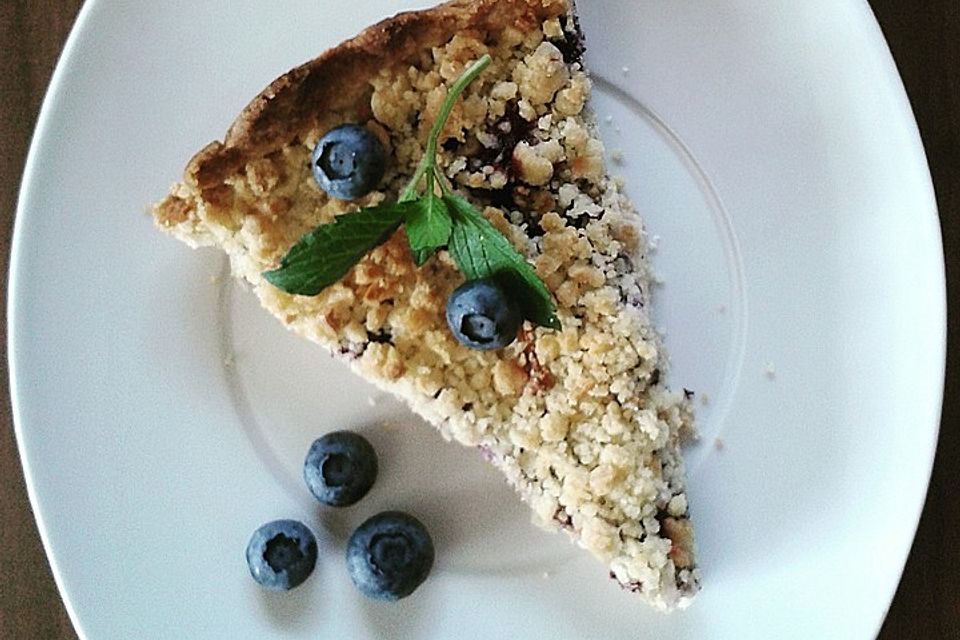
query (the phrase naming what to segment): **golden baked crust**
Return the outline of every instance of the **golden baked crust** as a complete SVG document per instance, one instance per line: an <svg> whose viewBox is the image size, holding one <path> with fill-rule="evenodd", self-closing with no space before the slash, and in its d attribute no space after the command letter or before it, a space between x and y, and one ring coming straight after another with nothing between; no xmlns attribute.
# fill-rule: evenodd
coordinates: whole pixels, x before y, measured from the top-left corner
<svg viewBox="0 0 960 640"><path fill-rule="evenodd" d="M645 238L639 218L604 168L602 146L584 109L591 85L580 61L581 37L565 0L458 0L427 11L402 14L377 25L275 81L243 111L222 142L211 143L190 161L182 181L153 210L158 225L192 246L217 246L229 254L234 274L248 281L264 306L293 331L329 349L366 378L401 397L447 437L480 449L521 493L543 525L562 529L608 565L611 576L661 609L684 606L697 590L698 581L679 444L692 422L687 398L664 387L665 359L648 315L649 285ZM416 269L402 230L365 258L341 281L314 297L291 296L272 287L261 277L304 232L345 212L395 197L422 155L426 135L450 83L473 61L488 52L494 61L456 105L441 136L439 163L449 178L530 261L556 299L562 332L526 325L517 342L498 352L476 352L456 343L445 326L444 301L462 279L445 250ZM310 152L321 134L344 121L362 123L380 137L391 159L381 189L353 203L331 199L318 189L310 173Z"/></svg>
<svg viewBox="0 0 960 640"><path fill-rule="evenodd" d="M253 157L266 155L299 133L299 127L325 112L353 108L366 92L368 80L399 60L407 60L424 49L444 43L454 34L468 31L495 32L510 27L526 33L544 20L558 16L566 12L566 3L560 0L455 0L432 9L401 13L366 29L360 34L276 79L244 109L229 129L223 142L213 142L196 155L187 166L185 180L200 189L215 187Z"/></svg>

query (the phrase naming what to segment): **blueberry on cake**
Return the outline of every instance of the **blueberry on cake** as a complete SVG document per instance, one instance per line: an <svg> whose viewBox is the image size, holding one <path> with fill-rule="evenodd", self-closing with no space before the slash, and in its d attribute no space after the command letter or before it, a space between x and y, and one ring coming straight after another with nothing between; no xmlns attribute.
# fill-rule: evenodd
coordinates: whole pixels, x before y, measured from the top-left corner
<svg viewBox="0 0 960 640"><path fill-rule="evenodd" d="M604 167L604 151L586 107L592 84L581 62L585 45L569 0L456 0L429 10L399 14L278 78L243 110L222 141L209 144L189 162L181 182L152 210L158 226L193 247L218 247L229 256L234 275L248 283L264 307L292 331L324 347L360 375L402 399L446 437L473 448L500 469L546 528L563 530L606 565L608 575L661 610L687 606L699 585L680 445L693 429L688 398L665 387L665 358L649 314L650 282L646 240L639 216Z"/></svg>

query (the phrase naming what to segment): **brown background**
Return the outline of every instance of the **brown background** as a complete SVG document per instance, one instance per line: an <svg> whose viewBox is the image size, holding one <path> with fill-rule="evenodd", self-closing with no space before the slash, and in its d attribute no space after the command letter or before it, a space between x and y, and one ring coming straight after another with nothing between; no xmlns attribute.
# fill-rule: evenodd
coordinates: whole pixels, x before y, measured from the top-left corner
<svg viewBox="0 0 960 640"><path fill-rule="evenodd" d="M893 51L917 116L937 190L951 293L956 293L960 224L954 216L960 206L960 0L927 0L919 3L900 0L870 0ZM884 639L929 640L960 638L960 498L956 491L960 482L960 433L954 428L960 408L955 349L949 355L942 428L931 487L916 539L903 578L880 637ZM30 137L52 69L82 1L78 0L0 0L0 247L0 253L6 265L18 186ZM76 639L52 579L27 501L12 428L6 382L0 395L0 562L0 639ZM950 295L950 330L953 335L956 296ZM0 378L6 380L6 355L0 361ZM849 567L851 581L857 581L857 567ZM6 278L2 282L5 309ZM5 324L1 344L6 345Z"/></svg>

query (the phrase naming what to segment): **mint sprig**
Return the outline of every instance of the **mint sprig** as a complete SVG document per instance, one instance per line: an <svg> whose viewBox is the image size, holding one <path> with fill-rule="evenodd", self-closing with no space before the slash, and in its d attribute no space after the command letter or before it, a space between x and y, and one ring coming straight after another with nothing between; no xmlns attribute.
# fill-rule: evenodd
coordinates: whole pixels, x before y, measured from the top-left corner
<svg viewBox="0 0 960 640"><path fill-rule="evenodd" d="M282 259L279 268L263 273L267 281L287 293L312 296L339 280L366 254L390 238L400 225L404 225L415 264L422 266L437 250L447 247L454 261L467 280L494 278L517 300L525 319L542 326L554 329L561 328L549 291L531 267L506 238L468 201L452 192L437 164L437 145L439 136L457 100L466 88L491 62L490 55L485 55L470 66L450 88L429 134L424 154L413 176L395 203L387 203L338 216L331 223L318 226L299 240Z"/></svg>

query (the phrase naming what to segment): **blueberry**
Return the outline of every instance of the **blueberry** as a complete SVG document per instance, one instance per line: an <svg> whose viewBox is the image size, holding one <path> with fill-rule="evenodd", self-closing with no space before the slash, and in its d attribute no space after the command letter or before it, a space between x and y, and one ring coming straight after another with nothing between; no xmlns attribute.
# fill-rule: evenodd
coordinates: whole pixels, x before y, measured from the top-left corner
<svg viewBox="0 0 960 640"><path fill-rule="evenodd" d="M356 433L344 431L330 433L318 439L311 446L304 462L304 477L309 490L320 502L332 506L349 506L363 498L373 485L378 474L378 460L374 449L366 439Z"/></svg>
<svg viewBox="0 0 960 640"><path fill-rule="evenodd" d="M378 138L364 127L354 124L345 124L330 130L319 140L312 155L312 165L314 176L321 189L334 198L345 200L352 200L363 196L376 188L385 173L386 155L383 147Z"/></svg>
<svg viewBox="0 0 960 640"><path fill-rule="evenodd" d="M302 523L292 520L278 520L263 525L254 532L247 546L246 553L247 562L252 576L259 584L268 589L278 591L290 590L304 582L314 569L317 558L317 542L312 532Z"/></svg>
<svg viewBox="0 0 960 640"><path fill-rule="evenodd" d="M523 319L519 308L503 288L491 279L469 281L455 290L451 295L446 305L446 317L450 330L458 341L468 347L480 350L492 350L505 347L515 340Z"/></svg>
<svg viewBox="0 0 960 640"><path fill-rule="evenodd" d="M416 590L429 574L434 560L434 548L429 533L420 521L404 512L388 511L371 517L355 530L348 541L346 556L348 572L355 586L365 595L378 600L395 601L408 596Z"/></svg>

